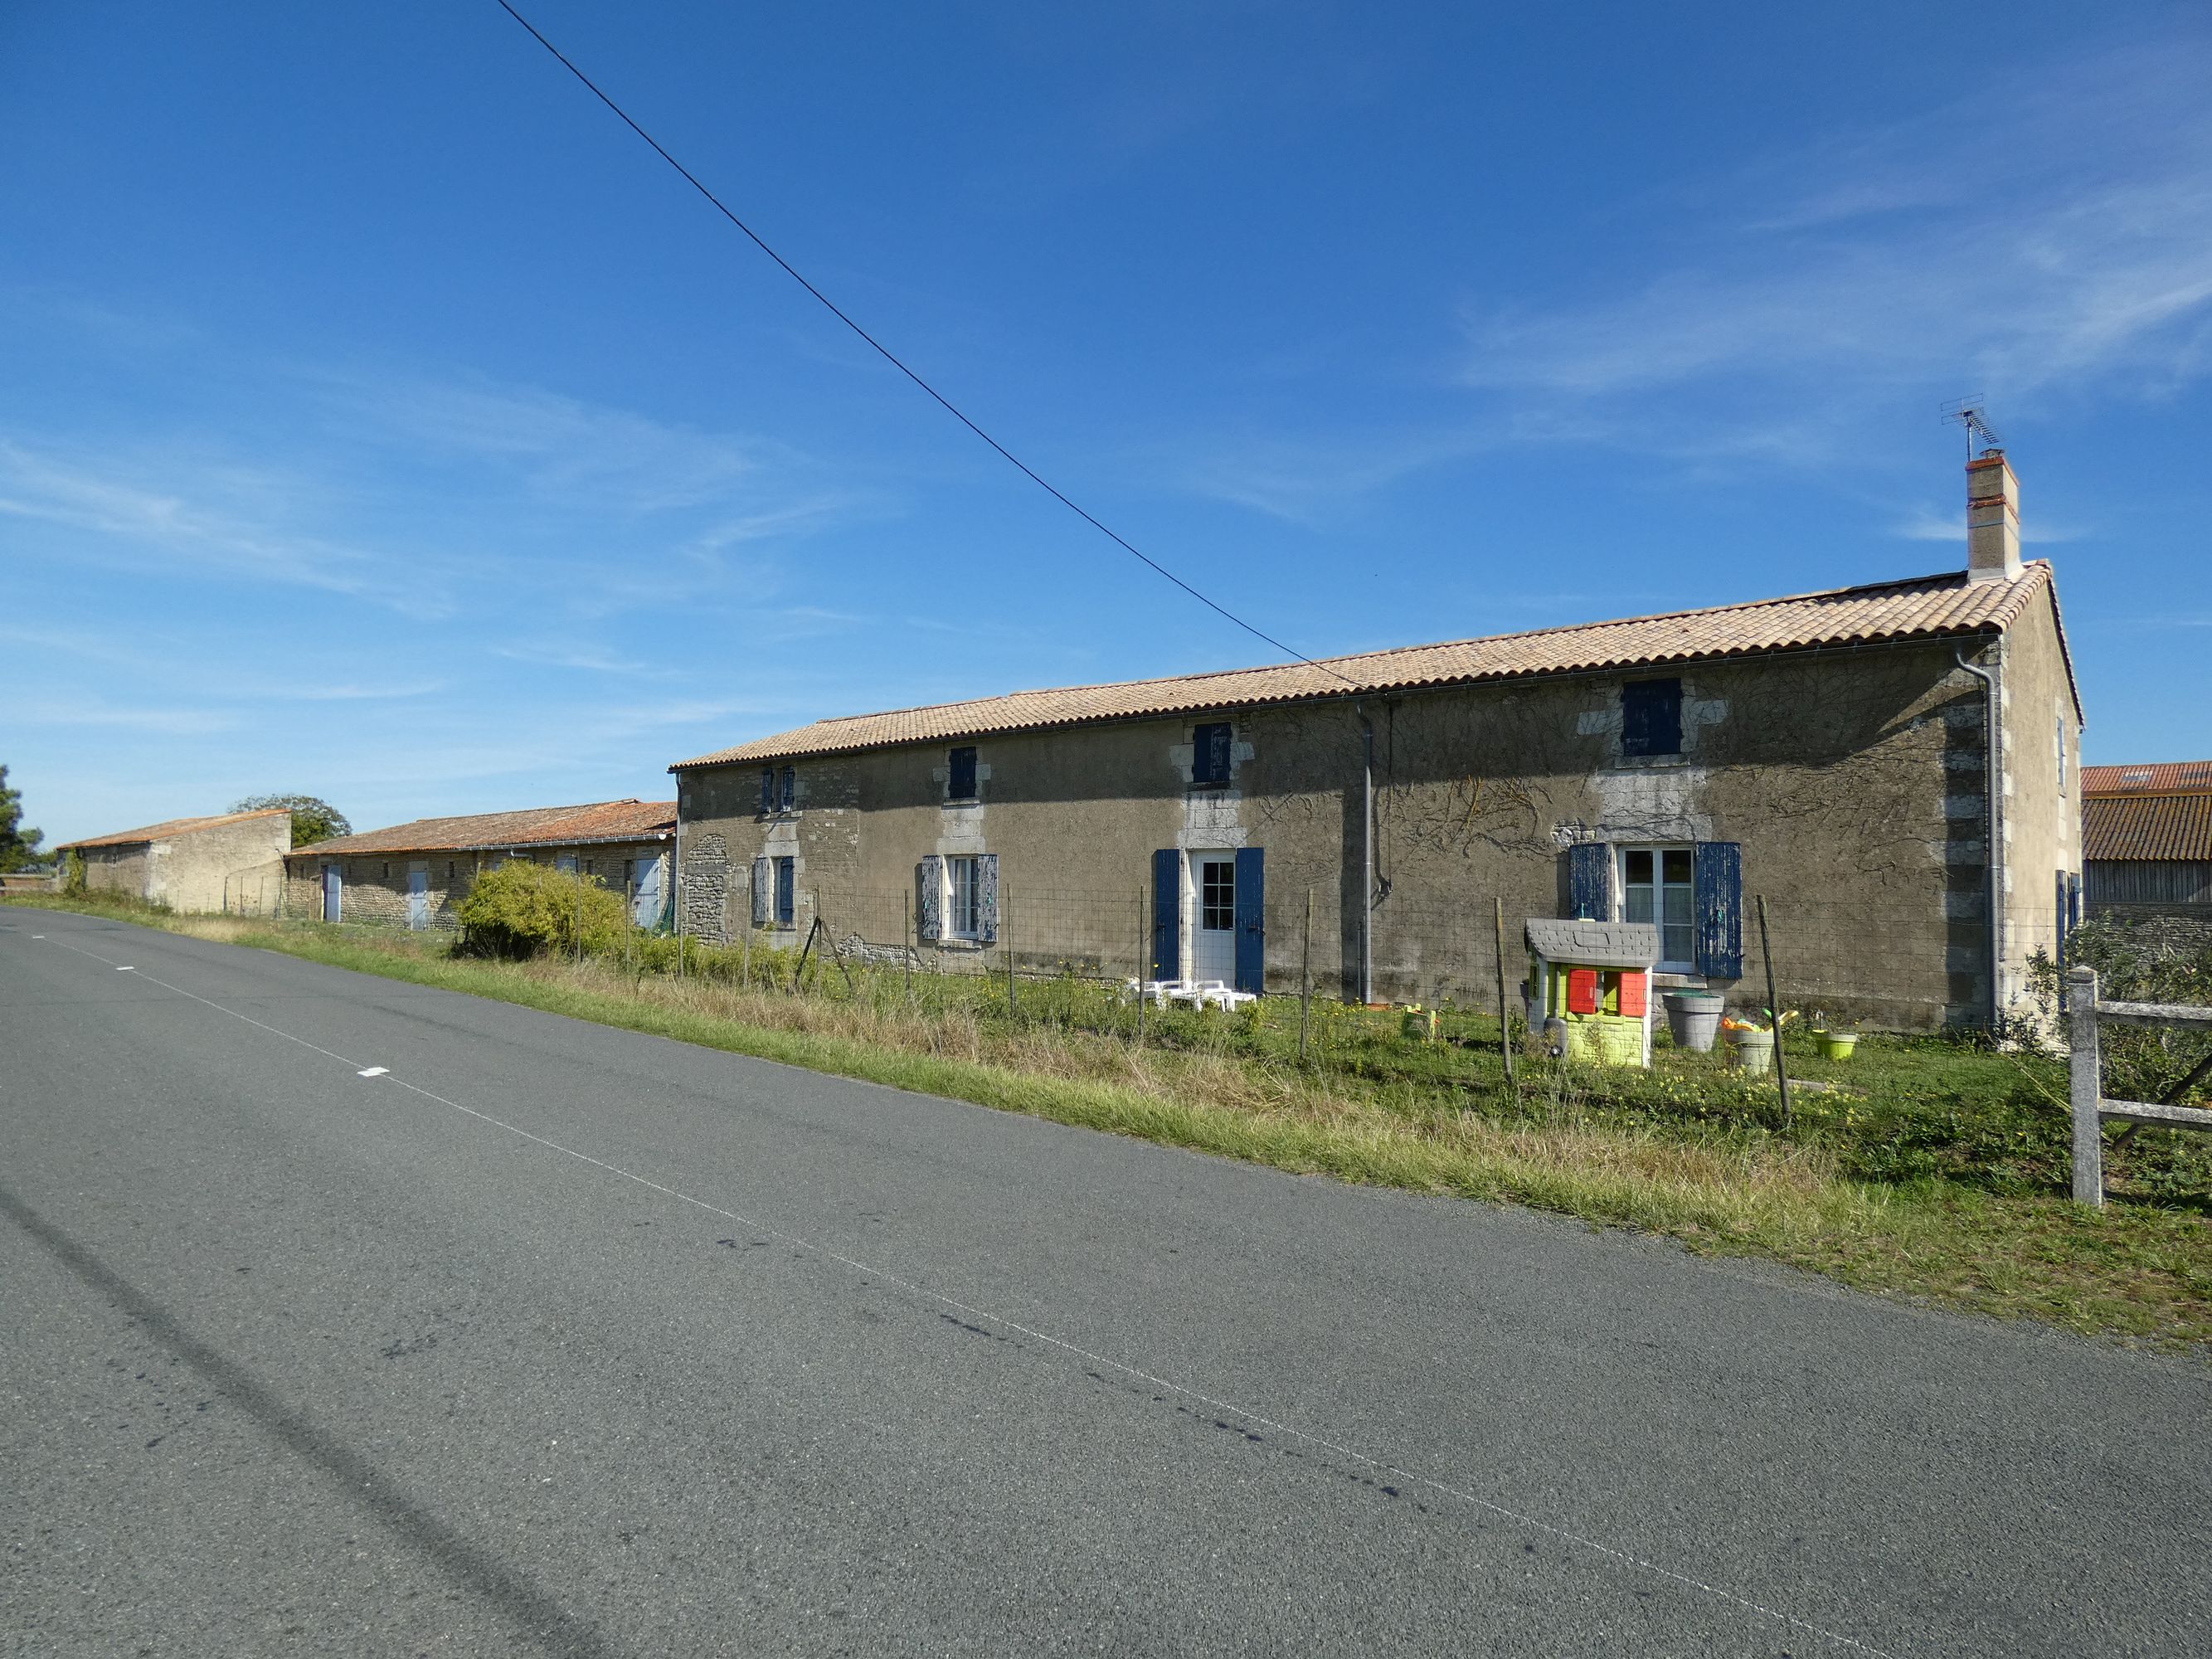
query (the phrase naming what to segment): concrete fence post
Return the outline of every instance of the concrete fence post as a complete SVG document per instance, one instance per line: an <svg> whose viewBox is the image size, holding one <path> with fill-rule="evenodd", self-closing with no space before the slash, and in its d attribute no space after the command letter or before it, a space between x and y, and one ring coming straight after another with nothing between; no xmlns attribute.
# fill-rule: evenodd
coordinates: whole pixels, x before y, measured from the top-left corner
<svg viewBox="0 0 2212 1659"><path fill-rule="evenodd" d="M2094 969L2079 966L2067 974L2070 1054L2070 1101L2073 1121L2073 1199L2100 1207L2104 1200L2101 1161L2101 1077L2098 979Z"/></svg>

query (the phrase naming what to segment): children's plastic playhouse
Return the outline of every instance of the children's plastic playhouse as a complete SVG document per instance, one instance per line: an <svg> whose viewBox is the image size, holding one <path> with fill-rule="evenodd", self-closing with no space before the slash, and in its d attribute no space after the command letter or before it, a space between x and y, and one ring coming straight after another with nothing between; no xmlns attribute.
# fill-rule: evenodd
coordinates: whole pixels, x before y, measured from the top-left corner
<svg viewBox="0 0 2212 1659"><path fill-rule="evenodd" d="M1533 957L1528 1009L1532 1027L1559 1035L1566 1058L1589 1063L1644 1066L1650 1064L1654 1003L1651 972L1659 957L1660 932L1655 925L1574 920L1529 919L1525 933Z"/></svg>

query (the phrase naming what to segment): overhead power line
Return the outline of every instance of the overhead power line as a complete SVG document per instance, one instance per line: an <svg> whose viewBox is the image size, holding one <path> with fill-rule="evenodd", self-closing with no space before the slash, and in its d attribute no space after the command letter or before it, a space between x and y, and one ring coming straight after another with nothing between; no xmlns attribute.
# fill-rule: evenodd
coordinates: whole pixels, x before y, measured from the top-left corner
<svg viewBox="0 0 2212 1659"><path fill-rule="evenodd" d="M850 316L756 232L507 0L495 3L576 79L754 245L836 318L978 438L1048 495L1146 567L1238 628L1279 651L1351 686L1354 683L1243 619L1139 549L1034 470Z"/></svg>

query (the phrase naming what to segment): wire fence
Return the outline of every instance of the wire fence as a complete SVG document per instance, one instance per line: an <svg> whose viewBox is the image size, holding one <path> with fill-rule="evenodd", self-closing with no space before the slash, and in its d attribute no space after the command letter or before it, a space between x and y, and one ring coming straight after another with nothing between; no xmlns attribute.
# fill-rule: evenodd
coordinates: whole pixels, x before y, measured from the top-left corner
<svg viewBox="0 0 2212 1659"><path fill-rule="evenodd" d="M945 915L931 938L913 889L795 888L787 920L748 927L741 916L702 938L694 920L686 961L711 959L700 951L732 950L764 978L779 975L781 958L823 955L833 969L891 969L902 976L996 978L1013 985L1065 980L1118 989L1161 977L1218 981L1271 994L1357 1002L1364 975L1370 1001L1524 1013L1531 962L1524 927L1559 910L1509 895L1448 902L1401 890L1376 902L1363 939L1358 913L1336 889L1273 890L1260 917L1208 915L1202 900L1187 897L1163 918L1149 887L1048 887L1002 884L991 910L963 927ZM1753 1011L1766 1005L1768 972L1783 1006L1871 1025L1913 1029L1976 1023L1988 1015L1990 939L1978 894L1936 894L1920 899L1811 901L1799 895L1768 898L1761 939L1756 894L1746 894L1735 932L1737 974L1717 976L1731 1003ZM2039 954L2056 967L2077 916L2056 904L2008 906L1998 1006L2017 1011L2033 999L2026 963ZM343 890L341 917L348 924L453 936L461 931L453 895L356 884ZM252 878L226 886L227 914L322 921L322 894L312 883ZM1691 918L1674 917L1663 928L1660 985L1705 981ZM636 931L662 936L686 914L680 891L660 927Z"/></svg>
<svg viewBox="0 0 2212 1659"><path fill-rule="evenodd" d="M1149 890L1022 888L1001 886L994 923L967 936L924 937L912 892L820 889L796 891L790 921L751 930L747 948L760 954L830 948L834 961L923 974L1006 977L1014 982L1067 979L1118 985L1163 977L1214 981L1269 994L1358 1000L1364 955L1371 957L1370 1001L1496 1012L1501 1000L1520 1014L1532 965L1525 925L1557 911L1506 901L1441 903L1396 894L1376 905L1367 940L1333 892L1276 894L1245 945L1240 973L1238 925L1210 926L1195 902L1160 917ZM1753 1010L1766 1005L1768 969L1784 1006L1874 1024L1913 1027L1965 1024L1985 1013L1989 1003L1990 933L1978 910L1936 897L1923 904L1768 901L1762 939L1757 895L1747 895L1735 934L1737 973L1717 977L1729 1000ZM2016 1004L2031 995L2027 963L2039 954L2057 965L2075 917L2054 907L2014 906L2006 915L2002 1001ZM1705 983L1692 930L1686 922L1664 928L1660 985Z"/></svg>

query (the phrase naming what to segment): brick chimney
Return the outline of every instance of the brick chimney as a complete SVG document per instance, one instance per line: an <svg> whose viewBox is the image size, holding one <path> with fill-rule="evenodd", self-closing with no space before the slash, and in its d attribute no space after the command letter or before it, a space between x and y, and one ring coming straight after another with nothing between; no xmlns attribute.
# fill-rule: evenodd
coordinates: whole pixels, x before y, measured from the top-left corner
<svg viewBox="0 0 2212 1659"><path fill-rule="evenodd" d="M2018 481L2002 449L1991 448L1967 464L1969 582L2009 580L2021 574Z"/></svg>

